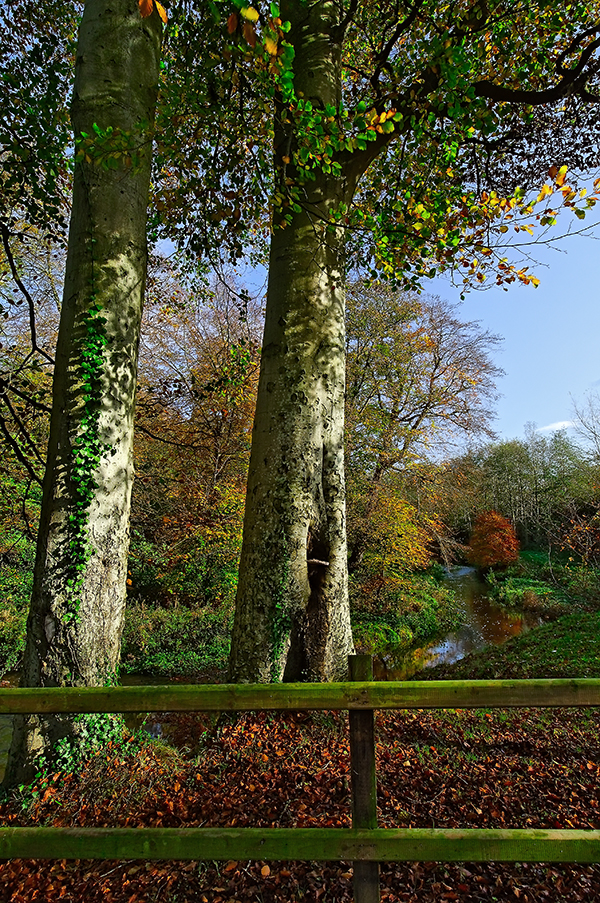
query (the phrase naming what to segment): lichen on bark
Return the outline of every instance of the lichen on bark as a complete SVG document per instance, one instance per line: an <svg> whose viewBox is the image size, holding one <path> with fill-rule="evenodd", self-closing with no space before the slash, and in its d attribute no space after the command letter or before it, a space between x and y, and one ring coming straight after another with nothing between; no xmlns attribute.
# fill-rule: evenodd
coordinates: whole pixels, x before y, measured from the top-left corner
<svg viewBox="0 0 600 903"><path fill-rule="evenodd" d="M161 24L157 13L142 20L137 0L87 0L78 37L72 120L75 137L113 129L130 135L138 146L134 159L117 156L110 166L86 153L76 158L66 271L54 375L51 426L31 604L21 686L106 685L114 680L119 658L126 589L130 499L133 478L132 449L134 401L139 334L146 274L146 222L151 160L151 137L148 124L153 121L159 74ZM35 757L40 754L49 757L57 739L77 732L73 720L58 716L16 718L5 781L8 785L29 780L35 772Z"/></svg>
<svg viewBox="0 0 600 903"><path fill-rule="evenodd" d="M353 650L348 601L344 471L343 460L345 341L345 302L342 230L328 228L331 214L351 198L351 187L342 176L317 172L303 184L302 205L291 218L276 215L271 243L266 317L248 483L244 532L229 676L236 681L327 680L346 676L348 654ZM340 5L329 2L313 4L290 2L282 4L282 16L291 22L290 39L295 48L294 91L320 109L329 104L338 109L341 97L341 46L333 37L339 25ZM275 133L275 158L281 172L283 155L294 141L282 125Z"/></svg>

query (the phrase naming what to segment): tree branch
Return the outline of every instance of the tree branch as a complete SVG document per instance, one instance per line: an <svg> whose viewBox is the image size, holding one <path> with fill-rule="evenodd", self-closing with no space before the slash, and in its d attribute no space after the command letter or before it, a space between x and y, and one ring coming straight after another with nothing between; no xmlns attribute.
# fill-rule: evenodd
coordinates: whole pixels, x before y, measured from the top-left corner
<svg viewBox="0 0 600 903"><path fill-rule="evenodd" d="M37 339L35 319L35 305L33 299L19 276L10 245L9 240L10 234L8 228L5 224L1 224L0 229L4 249L9 265L13 279L27 302L29 310L29 321L32 349L43 356L48 362L54 364L53 358L46 353L37 343Z"/></svg>
<svg viewBox="0 0 600 903"><path fill-rule="evenodd" d="M18 461L23 465L31 479L35 481L38 485L42 486L42 480L36 472L31 463L24 455L20 447L8 429L4 418L0 415L0 431L6 440L8 444L14 453Z"/></svg>
<svg viewBox="0 0 600 903"><path fill-rule="evenodd" d="M404 32L408 30L414 22L424 4L425 0L417 0L413 4L409 13L396 27L391 37L382 49L375 60L376 66L370 80L372 86L379 94L378 83L379 77L384 68L389 64L389 57L396 43Z"/></svg>
<svg viewBox="0 0 600 903"><path fill-rule="evenodd" d="M593 54L600 46L600 37L587 46L582 53L578 64L573 68L565 70L560 61L556 67L565 74L556 85L550 88L542 90L518 89L509 88L486 81L481 81L474 83L475 94L480 97L485 97L498 101L522 103L533 105L539 105L553 102L569 95L576 94L590 102L600 102L600 95L596 95L587 90L586 83L592 73L584 71L587 63ZM577 43L573 42L561 56L560 60L564 59L565 55L571 51L571 47ZM598 32L599 25L592 30ZM585 33L579 37L583 39Z"/></svg>
<svg viewBox="0 0 600 903"><path fill-rule="evenodd" d="M45 463L27 429L15 410L5 392L2 395L2 399L9 411L12 418L18 429L24 438L32 453L43 468Z"/></svg>

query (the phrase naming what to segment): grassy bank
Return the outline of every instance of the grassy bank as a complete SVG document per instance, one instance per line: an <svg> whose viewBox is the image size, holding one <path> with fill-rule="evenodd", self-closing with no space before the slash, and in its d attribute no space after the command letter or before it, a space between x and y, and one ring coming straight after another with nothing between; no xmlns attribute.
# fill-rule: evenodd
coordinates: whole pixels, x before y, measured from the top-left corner
<svg viewBox="0 0 600 903"><path fill-rule="evenodd" d="M227 666L234 609L233 593L214 605L174 595L166 601L147 600L143 596L128 600L125 616L120 669L122 673L147 674L155 677L188 676L224 672ZM369 596L354 594L351 609L353 630L357 647L360 651L386 655L400 659L412 648L456 627L456 617L453 593L431 574L407 575L381 594ZM8 671L18 670L24 648L29 593L21 591L6 597L0 615L0 677Z"/></svg>
<svg viewBox="0 0 600 903"><path fill-rule="evenodd" d="M413 676L414 680L445 679L505 679L591 677L600 679L600 613L577 611L545 624L524 635L510 639L502 646L490 646L451 665L441 665L426 669Z"/></svg>
<svg viewBox="0 0 600 903"><path fill-rule="evenodd" d="M600 608L600 573L598 569L576 563L564 556L550 559L546 553L531 551L521 553L518 563L503 571L491 571L487 576L491 598L508 608L520 611L532 611L547 619L557 618L576 609L591 610Z"/></svg>
<svg viewBox="0 0 600 903"><path fill-rule="evenodd" d="M226 669L234 607L223 605L218 608L204 607L193 608L174 605L169 608L148 605L142 601L134 601L127 605L125 616L120 669L122 673L148 674L155 677L186 676L222 671ZM27 610L24 606L7 603L0 612L0 676L19 669L25 644Z"/></svg>

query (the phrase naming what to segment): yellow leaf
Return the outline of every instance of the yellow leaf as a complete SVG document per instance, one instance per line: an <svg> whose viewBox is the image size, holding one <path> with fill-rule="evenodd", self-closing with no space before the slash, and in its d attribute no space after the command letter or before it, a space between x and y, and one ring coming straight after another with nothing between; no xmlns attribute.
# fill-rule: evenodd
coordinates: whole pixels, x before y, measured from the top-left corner
<svg viewBox="0 0 600 903"><path fill-rule="evenodd" d="M167 23L168 19L166 10L158 0L155 0L155 5L160 17L165 25Z"/></svg>
<svg viewBox="0 0 600 903"><path fill-rule="evenodd" d="M558 187L562 186L565 180L568 167L565 165L561 167L557 176L555 179L555 183Z"/></svg>
<svg viewBox="0 0 600 903"><path fill-rule="evenodd" d="M151 15L153 11L153 0L139 0L139 5L141 16L145 18Z"/></svg>
<svg viewBox="0 0 600 903"><path fill-rule="evenodd" d="M553 194L553 187L547 184L544 184L538 196L537 200L538 202L542 200L547 196Z"/></svg>
<svg viewBox="0 0 600 903"><path fill-rule="evenodd" d="M251 22L256 22L259 17L259 13L255 8L251 7L243 7L240 11L243 18L247 19Z"/></svg>
<svg viewBox="0 0 600 903"><path fill-rule="evenodd" d="M265 48L269 54L273 56L277 55L278 49L278 45L276 40L271 37L267 36L264 41Z"/></svg>

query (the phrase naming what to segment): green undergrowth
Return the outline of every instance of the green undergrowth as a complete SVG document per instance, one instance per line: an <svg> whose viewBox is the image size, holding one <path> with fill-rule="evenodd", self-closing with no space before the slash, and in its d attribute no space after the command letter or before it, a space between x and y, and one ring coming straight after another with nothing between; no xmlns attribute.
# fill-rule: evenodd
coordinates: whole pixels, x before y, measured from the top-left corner
<svg viewBox="0 0 600 903"><path fill-rule="evenodd" d="M15 531L5 530L0 534L0 598L2 602L0 609L0 674L5 671L14 670L19 666L25 646L26 622L33 581L33 570L35 555L35 542Z"/></svg>
<svg viewBox="0 0 600 903"><path fill-rule="evenodd" d="M230 635L233 617L233 606L222 606L218 608L150 607L140 600L128 603L125 615L120 668L121 673L136 673L164 677L198 674L226 668L230 644ZM10 601L0 609L0 675L17 670L20 666L25 643L27 608Z"/></svg>
<svg viewBox="0 0 600 903"><path fill-rule="evenodd" d="M159 568L166 563L158 558L155 567L160 576L160 581L147 563L143 574L138 559L132 558L132 567L136 588L142 587L145 591L128 600L125 616L121 668L121 672L148 674L159 676L191 675L225 668L228 658L235 593L235 575L232 569L227 570L221 560L210 563L205 553L200 561L193 561L197 566L192 579L189 563L174 575L165 567L163 575ZM27 617L32 590L35 542L15 531L4 530L0 536L0 676L20 668L25 645Z"/></svg>
<svg viewBox="0 0 600 903"><path fill-rule="evenodd" d="M587 612L579 610L544 624L528 633L511 639L501 646L490 646L451 665L440 665L421 671L412 678L416 680L453 679L523 679L546 678L600 678L600 611Z"/></svg>
<svg viewBox="0 0 600 903"><path fill-rule="evenodd" d="M384 654L400 661L410 649L418 647L432 639L456 628L458 623L455 595L451 589L441 584L440 575L436 572L407 575L372 594L351 592L352 605L351 609L353 633L357 651L379 655Z"/></svg>
<svg viewBox="0 0 600 903"><path fill-rule="evenodd" d="M233 606L222 605L218 608L174 607L151 607L141 601L129 603L126 612L121 655L121 672L147 674L158 676L193 675L215 669L221 670L226 667L230 644L230 638L233 616Z"/></svg>
<svg viewBox="0 0 600 903"><path fill-rule="evenodd" d="M199 536L185 538L181 543L151 542L143 538L137 531L133 531L129 558L131 597L145 600L148 605L171 605L179 602L189 606L198 605L233 604L237 588L238 550L234 547L209 543Z"/></svg>
<svg viewBox="0 0 600 903"><path fill-rule="evenodd" d="M537 612L545 619L557 618L576 609L590 610L600 608L600 570L579 564L569 559L549 559L546 554L538 552L523 552L518 563L503 571L489 572L486 579L490 586L490 597L500 604L516 610Z"/></svg>

